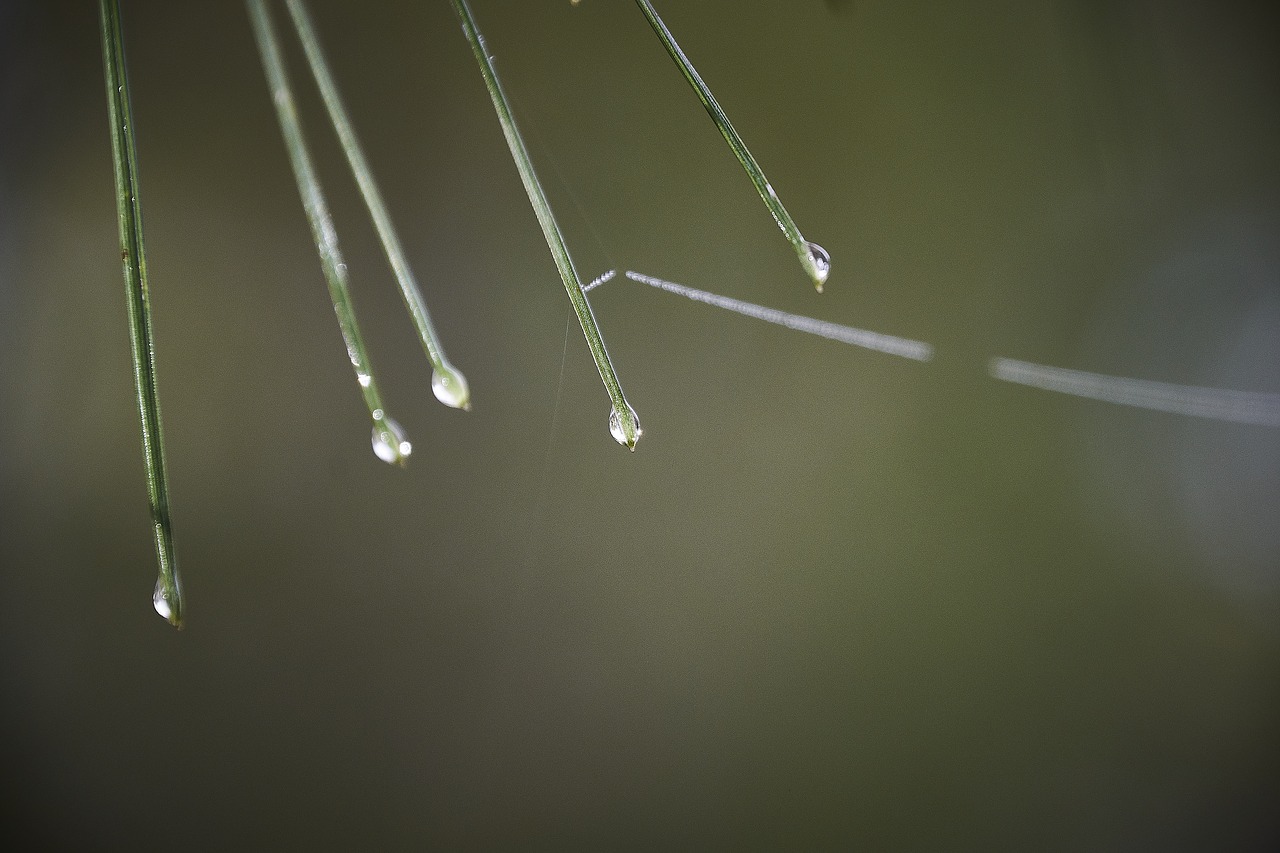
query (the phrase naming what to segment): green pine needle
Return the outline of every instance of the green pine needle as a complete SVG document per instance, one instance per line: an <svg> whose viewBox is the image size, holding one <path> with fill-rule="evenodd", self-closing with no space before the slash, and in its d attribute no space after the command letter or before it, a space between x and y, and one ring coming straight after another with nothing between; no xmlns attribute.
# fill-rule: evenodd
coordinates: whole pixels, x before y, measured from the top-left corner
<svg viewBox="0 0 1280 853"><path fill-rule="evenodd" d="M286 0L286 5L332 123L367 206L383 247L425 351L433 367L432 388L437 399L449 406L470 410L470 393L464 375L447 360L433 325L426 305L358 140L321 47L313 22L302 0Z"/></svg>
<svg viewBox="0 0 1280 853"><path fill-rule="evenodd" d="M278 38L263 0L245 0L289 157L327 282L334 308L353 368L373 422L372 441L375 454L385 462L402 466L406 464L412 448L399 425L387 415L355 315L348 284L347 267L342 258L333 221L307 147L286 72Z"/></svg>
<svg viewBox="0 0 1280 853"><path fill-rule="evenodd" d="M525 144L514 120L508 100L499 82L494 65L466 0L452 0L480 68L487 89L491 97L512 156L583 331L601 377L612 403L609 421L610 432L619 443L633 451L641 433L638 417L626 400L597 324L553 213L534 169Z"/></svg>
<svg viewBox="0 0 1280 853"><path fill-rule="evenodd" d="M178 629L182 627L185 613L170 514L161 418L157 392L155 355L142 224L137 157L118 0L100 0L99 6L106 89L111 132L118 218L136 392L140 419L149 501L159 566L152 602L158 613Z"/></svg>
<svg viewBox="0 0 1280 853"><path fill-rule="evenodd" d="M830 256L822 247L805 239L793 219L782 204L765 175L709 89L648 0L635 0L654 31L693 89L758 191L771 214L796 252L802 266L820 294L830 271Z"/></svg>

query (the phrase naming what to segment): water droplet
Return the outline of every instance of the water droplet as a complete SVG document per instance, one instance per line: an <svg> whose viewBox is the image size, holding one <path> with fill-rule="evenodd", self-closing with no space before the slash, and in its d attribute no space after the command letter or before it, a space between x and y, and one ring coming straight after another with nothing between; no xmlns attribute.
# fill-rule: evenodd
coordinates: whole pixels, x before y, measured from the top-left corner
<svg viewBox="0 0 1280 853"><path fill-rule="evenodd" d="M807 241L808 262L809 272L820 292L823 285L827 279L830 271L831 261L829 253L816 243Z"/></svg>
<svg viewBox="0 0 1280 853"><path fill-rule="evenodd" d="M470 410L470 402L469 389L466 381L462 374L451 365L445 362L442 369L438 368L432 371L432 389L435 396L440 402L448 406L465 410Z"/></svg>
<svg viewBox="0 0 1280 853"><path fill-rule="evenodd" d="M384 462L405 466L412 451L412 445L406 438L403 430L397 422L390 418L384 416L376 418L372 431L372 445L375 455Z"/></svg>
<svg viewBox="0 0 1280 853"><path fill-rule="evenodd" d="M162 578L157 578L153 594L153 607L160 616L170 622L172 615L172 609L170 605L169 598L166 592Z"/></svg>
<svg viewBox="0 0 1280 853"><path fill-rule="evenodd" d="M642 433L639 421L635 411L628 404L627 409L627 416L623 416L615 407L611 408L609 419L609 429L611 434L618 443L633 451Z"/></svg>

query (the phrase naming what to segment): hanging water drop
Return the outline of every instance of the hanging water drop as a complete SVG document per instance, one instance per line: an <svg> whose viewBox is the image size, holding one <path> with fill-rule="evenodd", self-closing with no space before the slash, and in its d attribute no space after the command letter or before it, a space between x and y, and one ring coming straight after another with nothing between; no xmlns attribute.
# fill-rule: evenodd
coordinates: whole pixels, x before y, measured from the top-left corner
<svg viewBox="0 0 1280 853"><path fill-rule="evenodd" d="M635 446L642 434L642 430L636 412L628 405L626 409L626 416L620 413L616 406L612 408L609 417L609 430L614 439L620 444L633 451Z"/></svg>
<svg viewBox="0 0 1280 853"><path fill-rule="evenodd" d="M446 362L441 367L433 370L432 379L432 390L437 400L448 406L465 410L470 410L470 402L469 389L466 381L462 374Z"/></svg>
<svg viewBox="0 0 1280 853"><path fill-rule="evenodd" d="M387 416L376 417L372 430L372 445L375 455L384 462L404 466L407 462L413 446L406 438L404 431L397 422Z"/></svg>
<svg viewBox="0 0 1280 853"><path fill-rule="evenodd" d="M170 605L169 598L164 588L163 578L157 578L153 593L153 606L157 613L167 621L172 621L172 609Z"/></svg>
<svg viewBox="0 0 1280 853"><path fill-rule="evenodd" d="M830 271L831 261L829 253L819 245L810 241L806 241L807 259L805 266L820 293L823 285L827 279Z"/></svg>

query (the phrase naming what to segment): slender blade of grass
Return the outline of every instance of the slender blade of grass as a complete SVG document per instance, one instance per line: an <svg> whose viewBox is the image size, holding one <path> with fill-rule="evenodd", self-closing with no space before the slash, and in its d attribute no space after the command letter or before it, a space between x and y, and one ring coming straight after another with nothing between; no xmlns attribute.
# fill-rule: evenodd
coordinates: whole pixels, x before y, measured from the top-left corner
<svg viewBox="0 0 1280 853"><path fill-rule="evenodd" d="M245 0L289 158L315 242L334 308L350 359L373 422L373 448L382 461L404 466L412 449L398 424L387 416L357 321L349 290L346 265L343 261L331 215L306 145L278 39L264 0Z"/></svg>
<svg viewBox="0 0 1280 853"><path fill-rule="evenodd" d="M286 4L312 73L383 246L384 252L400 287L402 296L433 368L433 391L438 399L447 405L466 410L470 408L470 394L465 378L447 359L431 320L429 312L360 144L325 57L313 22L303 0L286 0Z"/></svg>
<svg viewBox="0 0 1280 853"><path fill-rule="evenodd" d="M492 60L466 0L451 0L479 65L487 89L492 100L514 161L583 331L601 377L612 403L610 418L610 432L619 443L633 450L641 434L638 417L626 400L583 288L547 199L534 169L525 144L513 117L508 100L501 86Z"/></svg>
<svg viewBox="0 0 1280 853"><path fill-rule="evenodd" d="M693 89L756 188L776 222L796 252L802 266L813 282L817 291L821 293L830 270L830 257L822 247L805 239L794 220L785 208L758 164L705 83L648 0L636 0L638 6L667 51Z"/></svg>
<svg viewBox="0 0 1280 853"><path fill-rule="evenodd" d="M185 612L170 513L160 408L157 390L155 355L139 191L138 167L119 5L118 0L100 0L99 7L106 88L111 134L122 263L127 298L134 377L140 420L150 509L158 560L158 577L152 600L156 609L173 627L182 628Z"/></svg>

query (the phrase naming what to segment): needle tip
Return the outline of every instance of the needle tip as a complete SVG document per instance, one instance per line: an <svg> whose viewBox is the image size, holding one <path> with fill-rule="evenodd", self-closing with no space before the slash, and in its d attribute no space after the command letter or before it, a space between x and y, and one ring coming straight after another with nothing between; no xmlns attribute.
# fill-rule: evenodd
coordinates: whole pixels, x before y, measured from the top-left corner
<svg viewBox="0 0 1280 853"><path fill-rule="evenodd" d="M633 452L642 432L638 418L633 408L627 405L623 414L616 407L612 408L609 417L609 429L611 434L616 441Z"/></svg>

